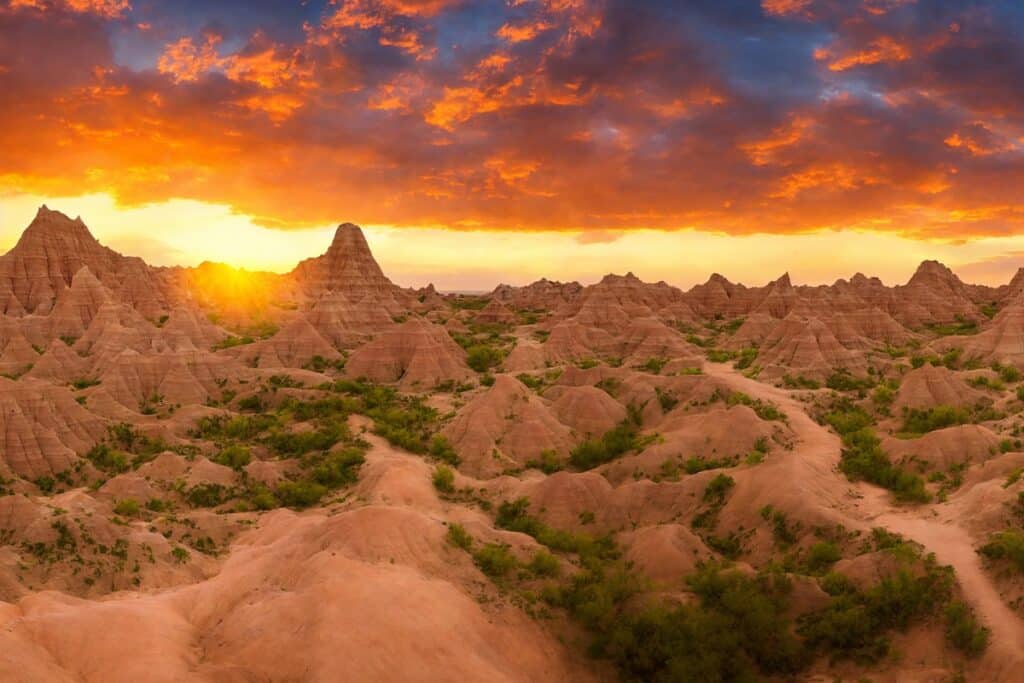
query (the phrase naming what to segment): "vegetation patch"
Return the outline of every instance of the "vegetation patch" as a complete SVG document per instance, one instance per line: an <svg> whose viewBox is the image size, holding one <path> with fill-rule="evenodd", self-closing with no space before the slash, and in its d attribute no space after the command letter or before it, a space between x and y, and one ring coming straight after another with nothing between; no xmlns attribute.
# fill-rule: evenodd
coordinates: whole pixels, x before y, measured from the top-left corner
<svg viewBox="0 0 1024 683"><path fill-rule="evenodd" d="M903 414L903 423L900 429L900 437L909 438L933 431L959 425L1000 419L1004 416L989 405L979 404L970 408L964 408L946 405L918 409L906 408Z"/></svg>
<svg viewBox="0 0 1024 683"><path fill-rule="evenodd" d="M1024 573L1024 531L1017 529L1008 529L991 536L986 544L977 551L985 557L994 561L1005 561L1019 573Z"/></svg>
<svg viewBox="0 0 1024 683"><path fill-rule="evenodd" d="M922 503L932 500L922 478L894 464L882 449L880 440L872 429L873 419L868 412L844 398L836 402L823 417L823 422L832 426L842 439L842 450L840 469L851 480L864 480L890 490L899 502Z"/></svg>
<svg viewBox="0 0 1024 683"><path fill-rule="evenodd" d="M587 470L612 461L638 448L641 444L638 427L633 421L627 419L597 439L589 439L577 445L570 453L569 462L576 470Z"/></svg>

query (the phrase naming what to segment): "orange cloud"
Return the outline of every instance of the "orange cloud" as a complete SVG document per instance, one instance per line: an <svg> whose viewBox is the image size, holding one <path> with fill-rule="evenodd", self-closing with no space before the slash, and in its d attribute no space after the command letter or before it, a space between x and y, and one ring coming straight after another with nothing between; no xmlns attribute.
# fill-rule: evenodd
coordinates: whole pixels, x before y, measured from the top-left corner
<svg viewBox="0 0 1024 683"><path fill-rule="evenodd" d="M779 189L768 196L777 199L793 199L806 190L823 189L831 193L838 191L852 189L862 184L871 184L878 181L870 177L863 176L860 170L841 163L832 163L809 168L786 175L781 179Z"/></svg>
<svg viewBox="0 0 1024 683"><path fill-rule="evenodd" d="M202 45L196 46L191 38L185 37L167 45L157 64L158 72L170 75L177 83L195 81L211 69L219 67L223 61L216 50L221 38L210 34Z"/></svg>
<svg viewBox="0 0 1024 683"><path fill-rule="evenodd" d="M426 121L433 125L450 130L454 130L455 124L464 122L475 116L497 111L508 104L510 92L523 83L522 77L516 76L510 80L492 87L468 87L444 88L442 98L434 104L425 117Z"/></svg>
<svg viewBox="0 0 1024 683"><path fill-rule="evenodd" d="M836 56L827 50L819 50L815 52L815 58L821 61L831 60L828 65L830 71L838 72L859 66L905 61L911 58L911 52L908 47L887 36L883 36L871 42L867 48L844 55Z"/></svg>
<svg viewBox="0 0 1024 683"><path fill-rule="evenodd" d="M275 88L285 83L307 75L297 61L297 53L280 53L273 44L250 54L238 54L222 61L227 77L237 81L250 81L269 89Z"/></svg>
<svg viewBox="0 0 1024 683"><path fill-rule="evenodd" d="M77 13L92 14L106 18L117 18L133 8L129 0L7 0L11 9L22 9L29 8L39 10L45 10L57 7L63 8Z"/></svg>
<svg viewBox="0 0 1024 683"><path fill-rule="evenodd" d="M805 116L797 116L782 126L773 130L770 136L748 143L741 143L740 148L749 155L753 163L759 166L763 166L772 162L778 152L796 143L803 138L805 130L812 125L811 119Z"/></svg>
<svg viewBox="0 0 1024 683"><path fill-rule="evenodd" d="M552 25L544 21L537 21L532 23L518 24L505 24L499 28L496 34L499 37L511 43L517 43L529 41L533 39L540 34L552 28Z"/></svg>
<svg viewBox="0 0 1024 683"><path fill-rule="evenodd" d="M762 8L767 14L775 16L797 15L806 11L814 0L762 0L761 3Z"/></svg>

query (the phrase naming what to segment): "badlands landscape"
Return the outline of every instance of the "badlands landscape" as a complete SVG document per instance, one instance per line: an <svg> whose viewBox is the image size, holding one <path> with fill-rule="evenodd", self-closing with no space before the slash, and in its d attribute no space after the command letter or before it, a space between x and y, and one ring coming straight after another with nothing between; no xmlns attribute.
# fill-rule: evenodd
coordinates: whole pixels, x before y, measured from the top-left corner
<svg viewBox="0 0 1024 683"><path fill-rule="evenodd" d="M0 679L12 681L1016 681L1024 665L1024 270L1000 288L967 284L939 262L925 261L906 284L892 286L863 273L822 286L794 285L786 274L763 286L743 286L716 274L688 291L619 274L589 286L546 280L472 296L401 288L387 279L357 225L342 224L324 253L279 276L207 263L194 268L154 267L97 243L83 221L43 207L0 266Z"/></svg>

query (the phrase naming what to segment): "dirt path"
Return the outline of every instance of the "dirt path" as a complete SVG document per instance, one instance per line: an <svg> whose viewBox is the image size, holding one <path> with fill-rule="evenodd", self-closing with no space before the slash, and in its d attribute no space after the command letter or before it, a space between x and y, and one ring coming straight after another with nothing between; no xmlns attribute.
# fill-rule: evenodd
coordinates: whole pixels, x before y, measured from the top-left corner
<svg viewBox="0 0 1024 683"><path fill-rule="evenodd" d="M731 386L753 397L774 402L787 414L790 426L799 442L791 453L807 465L794 471L800 479L811 477L810 485L825 495L824 500L835 500L837 492L845 491L845 499L836 500L836 508L862 524L885 527L919 543L941 563L952 566L965 597L992 634L991 642L982 663L988 680L1021 680L1021 668L1024 664L1024 621L1004 603L977 555L974 541L966 531L951 521L940 519L943 504L906 508L893 506L888 491L865 483L852 484L838 470L841 445L838 436L814 421L791 392L750 379L726 364L705 363L705 374L725 380ZM807 487L808 481L794 481L793 485Z"/></svg>
<svg viewBox="0 0 1024 683"><path fill-rule="evenodd" d="M909 514L895 513L885 513L874 518L875 524L897 532L923 545L928 551L933 552L940 563L952 566L966 598L971 603L979 617L991 630L992 636L987 657L994 662L1014 662L1016 666L1024 665L1024 623L1002 600L983 568L971 538L963 529L950 523L926 519Z"/></svg>

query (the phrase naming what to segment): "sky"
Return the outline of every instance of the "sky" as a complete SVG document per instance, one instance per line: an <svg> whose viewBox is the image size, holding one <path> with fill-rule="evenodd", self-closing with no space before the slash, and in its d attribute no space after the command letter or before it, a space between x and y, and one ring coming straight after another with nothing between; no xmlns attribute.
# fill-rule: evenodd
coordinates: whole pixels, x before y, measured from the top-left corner
<svg viewBox="0 0 1024 683"><path fill-rule="evenodd" d="M687 286L716 273L757 285L788 271L796 282L827 282L861 271L894 283L907 279L920 259L937 257L974 282L1004 283L1024 261L1024 7L1018 0L158 0L0 0L0 250L12 246L41 203L83 219L105 244L160 265L221 261L248 268L287 271L300 259L324 251L338 222L360 223L385 271L400 284L486 290L498 282L523 284L539 277L592 281L611 271Z"/></svg>

